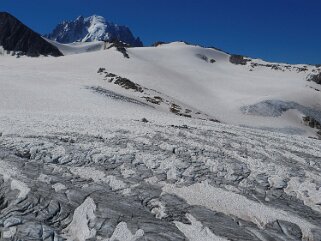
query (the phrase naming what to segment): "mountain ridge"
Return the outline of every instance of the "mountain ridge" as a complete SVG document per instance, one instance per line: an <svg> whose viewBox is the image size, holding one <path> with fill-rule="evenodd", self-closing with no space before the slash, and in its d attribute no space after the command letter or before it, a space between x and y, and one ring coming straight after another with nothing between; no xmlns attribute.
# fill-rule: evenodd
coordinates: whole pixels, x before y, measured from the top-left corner
<svg viewBox="0 0 321 241"><path fill-rule="evenodd" d="M108 21L103 17L97 15L93 15L89 17L80 16L76 19L71 21L64 21L58 24L51 33L44 35L47 39L54 40L60 43L86 42L101 41L111 41L116 40L124 42L134 47L142 47L143 45L139 37L135 38L130 29L126 26L118 25Z"/></svg>
<svg viewBox="0 0 321 241"><path fill-rule="evenodd" d="M42 55L49 55L57 57L63 55L56 47L49 43L45 40L37 33L32 30L8 12L0 12L0 45L5 51L9 51L14 53L18 53L24 55L35 57Z"/></svg>

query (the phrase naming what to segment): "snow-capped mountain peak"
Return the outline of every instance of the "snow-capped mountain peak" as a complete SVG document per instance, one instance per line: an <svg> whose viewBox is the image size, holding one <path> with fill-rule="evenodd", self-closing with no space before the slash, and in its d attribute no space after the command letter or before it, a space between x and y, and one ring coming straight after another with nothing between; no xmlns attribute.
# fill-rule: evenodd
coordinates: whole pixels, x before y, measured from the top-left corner
<svg viewBox="0 0 321 241"><path fill-rule="evenodd" d="M45 36L49 39L57 41L61 43L83 42L104 41L110 41L115 39L126 43L132 46L138 47L143 45L139 38L134 37L132 33L128 27L115 24L106 20L103 16L93 15L89 17L78 16L78 18L72 21L65 21L59 24L53 31L53 32Z"/></svg>

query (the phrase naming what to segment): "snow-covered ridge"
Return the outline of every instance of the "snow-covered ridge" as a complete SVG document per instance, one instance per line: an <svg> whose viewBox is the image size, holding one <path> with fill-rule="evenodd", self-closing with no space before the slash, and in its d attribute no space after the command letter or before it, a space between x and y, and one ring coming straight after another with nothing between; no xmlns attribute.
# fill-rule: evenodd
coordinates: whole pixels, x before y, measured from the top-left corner
<svg viewBox="0 0 321 241"><path fill-rule="evenodd" d="M122 41L132 46L136 46L138 47L143 45L139 38L135 38L129 28L125 26L121 26L107 21L104 17L95 15L88 17L79 16L76 20L72 21L65 21L57 25L57 26L52 33L45 35L46 38L62 43L84 42L103 41L108 41L115 40Z"/></svg>

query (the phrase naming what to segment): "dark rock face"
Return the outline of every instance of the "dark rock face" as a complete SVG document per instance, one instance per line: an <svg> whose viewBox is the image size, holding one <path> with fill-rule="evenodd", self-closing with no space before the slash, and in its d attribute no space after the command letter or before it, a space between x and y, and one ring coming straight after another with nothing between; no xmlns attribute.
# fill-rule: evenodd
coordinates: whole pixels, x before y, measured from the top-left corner
<svg viewBox="0 0 321 241"><path fill-rule="evenodd" d="M107 42L105 42L105 44L110 43L112 44L107 48L108 49L109 49L113 47L115 47L117 51L118 51L123 54L124 57L126 58L130 58L127 52L127 49L125 48L131 47L130 45L124 42L122 42L116 39L112 39L114 40L111 40ZM104 48L106 49L106 47Z"/></svg>
<svg viewBox="0 0 321 241"><path fill-rule="evenodd" d="M142 47L143 44L140 38L135 38L129 28L125 26L120 26L107 21L103 17L94 15L90 17L84 18L82 15L73 21L65 21L57 25L57 27L49 34L45 36L49 39L54 40L61 43L84 42L101 41L110 41L117 40L128 44L133 47Z"/></svg>
<svg viewBox="0 0 321 241"><path fill-rule="evenodd" d="M318 74L309 76L307 80L310 81L314 82L318 84L321 84L321 72Z"/></svg>
<svg viewBox="0 0 321 241"><path fill-rule="evenodd" d="M33 31L22 23L17 19L8 13L4 12L0 12L0 45L7 51L12 51L17 52L24 55L35 57L42 55L49 56L47 55L56 56L61 56L63 55L57 48L46 41L38 34Z"/></svg>
<svg viewBox="0 0 321 241"><path fill-rule="evenodd" d="M251 62L250 67L251 65L252 70L257 67L264 67L272 69L270 70L281 71L296 71L297 73L304 72L308 71L308 70L307 66L299 67L294 65L282 64L275 64L269 63L265 64L259 63ZM250 61L249 59L248 61Z"/></svg>
<svg viewBox="0 0 321 241"><path fill-rule="evenodd" d="M321 123L312 117L310 116L306 116L302 118L304 119L303 120L305 124L312 128L318 129L319 130L318 133L320 136L321 132Z"/></svg>
<svg viewBox="0 0 321 241"><path fill-rule="evenodd" d="M161 45L165 44L167 43L162 41L158 41L152 44L153 47L157 47Z"/></svg>
<svg viewBox="0 0 321 241"><path fill-rule="evenodd" d="M312 117L308 116L304 116L306 117L303 117L304 124L305 124L310 127L317 130L316 132L319 139L321 139L321 123Z"/></svg>
<svg viewBox="0 0 321 241"><path fill-rule="evenodd" d="M231 55L230 58L230 62L237 65L246 65L250 60L245 58L244 56L238 55Z"/></svg>
<svg viewBox="0 0 321 241"><path fill-rule="evenodd" d="M196 54L196 56L206 62L212 63L212 64L216 62L216 60L212 59L210 59L206 56L202 54Z"/></svg>

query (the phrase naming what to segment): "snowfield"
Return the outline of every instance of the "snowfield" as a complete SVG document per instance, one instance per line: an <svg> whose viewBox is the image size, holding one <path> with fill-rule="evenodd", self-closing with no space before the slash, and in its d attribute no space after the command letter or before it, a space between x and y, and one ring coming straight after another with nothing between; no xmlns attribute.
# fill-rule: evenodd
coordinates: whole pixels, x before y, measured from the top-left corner
<svg viewBox="0 0 321 241"><path fill-rule="evenodd" d="M321 96L318 84L307 80L308 75L321 71L315 66L277 64L276 68L261 60L252 60L245 65L232 64L227 53L177 42L156 47L130 48L124 52L113 48L101 51L92 51L104 49L103 43L61 45L60 49L66 56L58 58L17 58L4 54L0 58L0 240L81 241L97 240L108 241L186 241L237 241L242 240L267 241L321 241L321 141L310 137L317 137L317 129L305 124L302 117L309 116L320 122Z"/></svg>
<svg viewBox="0 0 321 241"><path fill-rule="evenodd" d="M38 111L46 113L58 112L73 113L81 113L85 115L117 116L122 118L123 114L113 113L109 109L113 108L119 111L131 109L117 106L125 103L106 104L113 100L92 93L88 89L98 87L132 98L145 102L143 96L131 89L124 89L110 82L104 73L97 74L98 68L104 68L106 72L128 79L146 89L147 96L152 97L157 95L188 110L203 113L201 119L211 118L227 124L239 125L283 131L289 130L293 133L316 137L316 130L303 123L303 117L309 115L321 122L321 94L319 84L306 80L310 74L321 72L320 67L305 65L298 65L294 66L282 64L276 69L264 66L270 64L259 60L252 60L251 64L243 65L232 64L229 60L230 55L214 49L208 49L177 42L156 47L133 48L127 49L128 58L114 48L103 51L91 51L105 48L103 42L95 43L76 43L67 45L55 44L67 56L60 58L23 58L18 59L7 56L2 56L1 73L2 73L0 93L4 100L0 103L2 111ZM169 112L170 107L164 107L162 102L158 105L151 105L154 109Z"/></svg>
<svg viewBox="0 0 321 241"><path fill-rule="evenodd" d="M47 41L55 46L66 56L66 55L79 54L88 52L92 52L102 50L106 47L105 43L103 41L99 41L82 43L76 42L68 44L62 44L55 41L44 38Z"/></svg>

